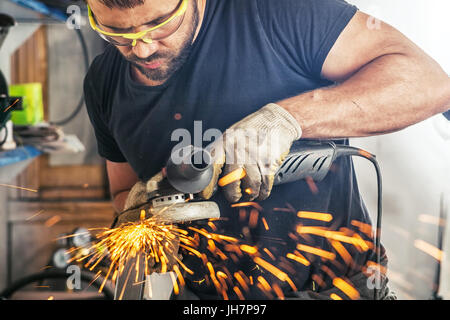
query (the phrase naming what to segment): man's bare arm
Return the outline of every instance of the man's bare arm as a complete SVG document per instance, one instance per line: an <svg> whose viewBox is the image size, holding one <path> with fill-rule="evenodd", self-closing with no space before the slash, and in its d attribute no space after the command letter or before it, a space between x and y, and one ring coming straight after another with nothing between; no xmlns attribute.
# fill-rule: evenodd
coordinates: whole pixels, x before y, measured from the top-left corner
<svg viewBox="0 0 450 320"><path fill-rule="evenodd" d="M110 191L115 209L117 213L122 212L125 205L126 199L130 190L133 186L139 179L134 171L128 163L118 163L107 160L106 163L108 177L110 185Z"/></svg>
<svg viewBox="0 0 450 320"><path fill-rule="evenodd" d="M450 108L450 80L448 76L437 63L397 30L382 22L379 29L369 29L367 23L369 16L359 11L342 33L327 57L322 70L322 76L327 79L338 82L336 86L319 89L277 102L282 107L289 111L299 122L303 130L303 138L327 138L360 137L388 133L400 130L437 114L444 112Z"/></svg>

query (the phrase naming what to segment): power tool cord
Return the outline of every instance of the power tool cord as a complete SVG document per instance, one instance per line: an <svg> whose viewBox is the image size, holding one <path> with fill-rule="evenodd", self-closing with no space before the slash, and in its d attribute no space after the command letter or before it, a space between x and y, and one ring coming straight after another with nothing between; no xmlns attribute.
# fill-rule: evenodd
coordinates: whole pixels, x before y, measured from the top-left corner
<svg viewBox="0 0 450 320"><path fill-rule="evenodd" d="M65 125L74 119L79 113L81 111L84 104L84 96L82 93L82 95L77 106L76 107L69 116L64 119L57 121L51 121L50 124L54 125L61 126ZM79 40L83 54L85 68L86 74L89 68L89 55L88 50L85 39L81 31L81 29L75 29L75 31Z"/></svg>
<svg viewBox="0 0 450 320"><path fill-rule="evenodd" d="M47 270L27 276L16 281L9 287L0 292L0 300L4 300L8 299L17 291L32 283L39 281L53 279L59 279L66 280L69 274L65 270L59 269L52 270ZM80 273L80 280L89 283L94 287L99 288L97 289L103 288L102 292L106 300L113 300L114 296L113 291L106 286L102 287L103 279L99 278L95 273L88 271L82 270Z"/></svg>
<svg viewBox="0 0 450 320"><path fill-rule="evenodd" d="M6 125L6 124L2 126L0 126L0 133L4 128L4 137L0 143L0 147L3 146L6 141L8 137L8 129Z"/></svg>
<svg viewBox="0 0 450 320"><path fill-rule="evenodd" d="M361 149L349 146L336 146L336 157L345 156L349 157L356 156L364 158L370 161L374 166L376 172L377 178L377 186L378 190L377 201L377 219L375 235L376 261L378 268L381 266L381 243L380 239L381 235L382 213L382 182L381 171L375 155ZM375 284L374 291L374 300L377 300L378 290L377 286Z"/></svg>

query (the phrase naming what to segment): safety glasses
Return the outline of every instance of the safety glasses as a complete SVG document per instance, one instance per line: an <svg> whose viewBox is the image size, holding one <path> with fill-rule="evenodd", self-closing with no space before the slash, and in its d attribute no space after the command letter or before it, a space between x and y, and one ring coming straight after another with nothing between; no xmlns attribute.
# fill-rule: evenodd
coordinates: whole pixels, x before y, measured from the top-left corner
<svg viewBox="0 0 450 320"><path fill-rule="evenodd" d="M113 33L102 30L98 25L89 6L88 7L89 22L93 30L94 30L105 40L117 46L136 46L138 39L148 44L152 43L154 41L160 40L168 37L178 30L183 20L187 8L188 0L181 0L179 4L172 14L161 23L146 30L135 33Z"/></svg>

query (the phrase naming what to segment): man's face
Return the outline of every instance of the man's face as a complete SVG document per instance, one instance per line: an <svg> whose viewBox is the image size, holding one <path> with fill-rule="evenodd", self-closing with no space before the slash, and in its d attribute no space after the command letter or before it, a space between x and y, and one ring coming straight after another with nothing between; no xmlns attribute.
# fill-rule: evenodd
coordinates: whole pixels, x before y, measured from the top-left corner
<svg viewBox="0 0 450 320"><path fill-rule="evenodd" d="M131 46L116 46L125 58L134 66L134 70L138 79L143 78L146 83L152 85L162 84L181 67L188 57L199 22L199 15L196 0L190 0L183 21L178 30L168 37L148 44L138 39L135 47ZM98 1L89 0L89 4L98 25L102 30L115 33L130 33L137 32L148 29L173 13L180 3L180 0L147 0L141 5L131 8L109 8Z"/></svg>

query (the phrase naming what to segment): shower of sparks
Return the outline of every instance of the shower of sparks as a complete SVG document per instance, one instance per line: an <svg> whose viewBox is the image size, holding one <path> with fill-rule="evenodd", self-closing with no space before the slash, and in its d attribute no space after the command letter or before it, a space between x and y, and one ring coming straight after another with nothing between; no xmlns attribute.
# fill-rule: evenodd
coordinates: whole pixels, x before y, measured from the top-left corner
<svg viewBox="0 0 450 320"><path fill-rule="evenodd" d="M239 220L243 225L241 237L235 237L219 233L220 228L216 224L220 219L211 219L200 225L175 225L153 217L146 219L143 211L139 221L127 223L113 229L90 229L101 231L96 235L97 241L88 249L73 248L69 251L72 256L70 262L82 264L91 271L100 268L96 273L95 280L102 276L103 281L98 292L101 292L109 279L114 282L119 276L136 285L142 285L146 282L138 279L139 267L146 277L153 272L163 272L170 271L174 294L180 294L186 284L184 277L188 275L192 281L200 285L212 286L223 299L228 300L231 296L242 300L255 289L270 299L285 299L285 288L290 287L292 291L298 291L296 283L298 268L307 268L317 261L330 265L321 267L322 275L313 274L312 278L321 288L334 286L351 299L359 299L359 292L348 281L338 277L339 273L336 268L344 270L349 266L366 270L370 265L357 266L352 257L356 254L366 252L373 249L373 241L364 240L364 237L374 240L369 235L369 225L353 220L351 225L354 229L344 228L336 230L322 226L323 222L331 222L333 218L332 214L301 211L297 211L290 207L289 212L296 213L299 223L293 226L293 232L288 232L292 247L290 251L278 252L276 247L262 247L256 244L247 242L251 229L260 226L260 230L271 231L263 213L263 209L257 202L243 202L231 205L238 211ZM200 261L203 268L192 270L178 257L178 251ZM249 270L239 270L229 268L238 265L244 258L252 264ZM129 270L124 267L131 261L136 272L136 277L130 277ZM303 226L303 221L317 221L321 226ZM327 246L323 246L324 241L314 242L313 237L326 240ZM331 294L330 299L343 299L338 294ZM272 241L280 241L276 238L265 236ZM152 288L148 288L150 297Z"/></svg>

